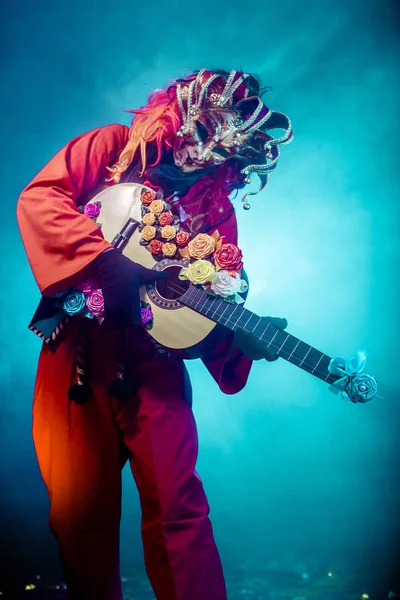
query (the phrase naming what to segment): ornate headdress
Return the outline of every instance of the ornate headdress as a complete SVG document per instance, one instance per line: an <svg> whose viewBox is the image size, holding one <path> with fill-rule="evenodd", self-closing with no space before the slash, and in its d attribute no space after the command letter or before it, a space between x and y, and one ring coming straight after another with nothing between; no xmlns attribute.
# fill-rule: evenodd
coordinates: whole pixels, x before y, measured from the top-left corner
<svg viewBox="0 0 400 600"><path fill-rule="evenodd" d="M244 209L250 208L247 197L261 191L267 185L269 175L276 167L280 152L279 145L291 143L293 135L290 119L284 114L268 109L259 96L254 94L254 79L251 75L233 70L228 74L224 72L213 72L202 68L194 78L189 78L178 83L176 91L177 99L182 119L182 125L177 134L180 137L192 136L197 141L201 150L203 142L196 129L196 123L201 116L208 113L231 113L232 117L227 125L218 124L218 119L215 120L215 128L213 134L214 148L222 140L228 140L231 156L243 162L241 172L244 176L244 183L250 183L250 174L255 173L260 177L261 184L258 192L248 192L242 198ZM283 135L275 137L270 133L275 130L283 130ZM213 151L208 147L208 152Z"/></svg>

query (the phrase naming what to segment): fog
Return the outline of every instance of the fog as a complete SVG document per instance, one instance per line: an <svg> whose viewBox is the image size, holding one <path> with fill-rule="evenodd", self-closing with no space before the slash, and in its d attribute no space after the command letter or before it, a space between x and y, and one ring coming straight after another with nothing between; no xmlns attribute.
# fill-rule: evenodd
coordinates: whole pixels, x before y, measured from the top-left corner
<svg viewBox="0 0 400 600"><path fill-rule="evenodd" d="M200 437L199 471L211 504L211 515L232 598L251 576L273 572L308 578L330 573L344 581L357 572L375 594L387 593L396 583L399 487L398 428L400 414L398 373L399 157L399 12L395 2L320 1L274 3L229 1L128 3L51 2L29 3L25 0L8 9L2 24L1 167L2 195L0 346L1 400L0 407L1 546L3 578L30 581L36 574L53 581L61 580L56 545L47 527L48 498L37 465L31 435L31 399L40 341L26 328L40 296L25 256L15 218L16 201L21 190L58 149L79 133L114 122L129 124L131 116L123 111L145 104L150 91L195 68L210 67L241 69L257 74L274 91L264 98L270 107L291 116L295 141L282 149L281 159L267 189L253 199L250 212L241 210L240 195L236 200L241 245L250 282L247 307L260 314L286 317L289 331L329 355L349 357L362 347L371 349L366 370L379 381L379 396L367 405L353 405L330 393L326 384L284 361L255 363L246 389L235 396L224 396L198 360L188 364L194 389L194 409ZM140 534L140 510L135 486L128 467L124 472L123 518L121 527L122 573L129 579L144 574Z"/></svg>

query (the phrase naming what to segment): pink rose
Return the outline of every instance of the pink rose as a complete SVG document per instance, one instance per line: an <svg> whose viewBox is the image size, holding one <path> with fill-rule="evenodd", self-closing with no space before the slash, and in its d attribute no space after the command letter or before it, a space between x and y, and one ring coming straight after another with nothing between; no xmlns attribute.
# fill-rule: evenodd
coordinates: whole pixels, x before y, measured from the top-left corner
<svg viewBox="0 0 400 600"><path fill-rule="evenodd" d="M103 295L101 289L94 289L86 298L86 304L87 308L91 314L95 317L100 317L104 315L104 300Z"/></svg>
<svg viewBox="0 0 400 600"><path fill-rule="evenodd" d="M84 214L90 218L95 218L99 216L100 212L100 207L98 203L94 202L90 202L84 206Z"/></svg>
<svg viewBox="0 0 400 600"><path fill-rule="evenodd" d="M141 324L144 325L145 325L151 321L152 321L153 317L153 314L151 308L142 308L140 309L141 319Z"/></svg>

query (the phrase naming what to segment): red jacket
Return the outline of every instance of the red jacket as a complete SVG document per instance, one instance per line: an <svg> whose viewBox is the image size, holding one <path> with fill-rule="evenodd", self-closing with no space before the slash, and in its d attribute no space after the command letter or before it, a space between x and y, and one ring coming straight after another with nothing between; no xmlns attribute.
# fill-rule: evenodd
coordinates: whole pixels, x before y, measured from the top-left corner
<svg viewBox="0 0 400 600"><path fill-rule="evenodd" d="M115 124L90 131L74 139L55 155L23 191L17 204L17 218L25 249L34 275L42 295L49 296L64 290L76 281L77 275L111 244L105 240L99 227L92 221L78 211L77 206L85 203L86 199L101 189L107 175L106 167L115 163L128 140L129 129L125 126ZM203 361L223 392L230 394L240 391L245 386L252 363L238 349L227 359L233 336L229 336ZM231 211L228 218L218 228L219 232L227 237L229 242L237 244L237 228L235 214Z"/></svg>

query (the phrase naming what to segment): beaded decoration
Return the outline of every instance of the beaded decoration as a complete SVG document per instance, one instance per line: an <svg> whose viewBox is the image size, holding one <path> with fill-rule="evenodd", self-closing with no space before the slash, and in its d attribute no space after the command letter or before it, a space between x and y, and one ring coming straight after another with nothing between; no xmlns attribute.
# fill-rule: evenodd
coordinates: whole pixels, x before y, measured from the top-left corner
<svg viewBox="0 0 400 600"><path fill-rule="evenodd" d="M259 96L250 96L246 81L251 75L232 70L228 77L202 69L193 80L179 83L177 87L177 98L183 124L177 134L178 137L191 137L197 141L200 153L203 143L196 130L196 122L202 114L217 112L230 112L234 117L223 131L217 129L214 133L215 146L223 135L232 139L232 155L245 163L240 173L245 176L244 183L250 183L251 174L257 174L261 182L258 192L247 192L242 199L244 209L250 209L248 197L259 192L267 185L269 174L275 170L280 155L279 146L290 143L293 139L291 120L282 113L268 109ZM274 138L271 132L276 129L284 131L283 135Z"/></svg>

